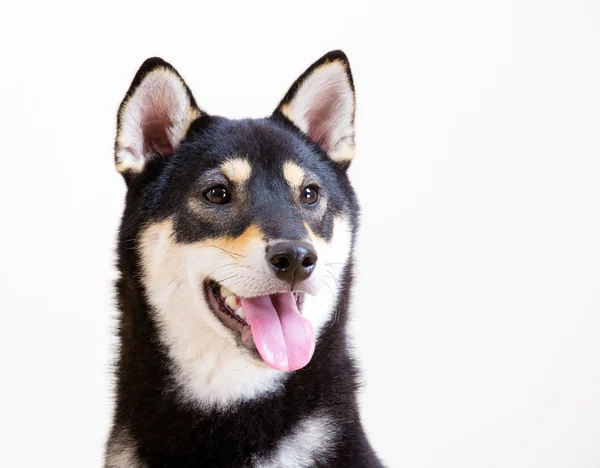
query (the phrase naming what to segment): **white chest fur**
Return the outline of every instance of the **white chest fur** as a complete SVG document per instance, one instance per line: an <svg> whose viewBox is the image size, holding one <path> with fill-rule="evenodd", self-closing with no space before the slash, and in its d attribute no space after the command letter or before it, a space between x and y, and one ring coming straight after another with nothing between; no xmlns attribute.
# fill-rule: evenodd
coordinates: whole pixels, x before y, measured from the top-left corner
<svg viewBox="0 0 600 468"><path fill-rule="evenodd" d="M316 460L326 460L330 454L335 443L337 434L336 428L330 417L326 414L314 414L300 422L291 433L282 438L273 452L264 457L257 458L254 462L254 468L310 468Z"/></svg>

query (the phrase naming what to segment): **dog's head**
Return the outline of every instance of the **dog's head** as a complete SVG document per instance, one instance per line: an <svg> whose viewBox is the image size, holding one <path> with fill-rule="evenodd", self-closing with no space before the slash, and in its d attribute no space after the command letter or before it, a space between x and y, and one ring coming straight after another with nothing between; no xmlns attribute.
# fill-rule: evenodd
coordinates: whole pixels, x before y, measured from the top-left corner
<svg viewBox="0 0 600 468"><path fill-rule="evenodd" d="M168 347L183 361L201 358L199 349L231 347L250 364L282 370L296 370L306 365L311 359L319 333L334 318L344 270L350 259L357 213L355 197L346 175L354 150L354 89L348 60L341 51L330 52L310 67L294 84L271 116L263 119L233 120L209 115L198 106L189 88L174 68L159 58L148 59L140 68L119 110L115 156L116 166L126 180L128 193L120 240L123 250L136 246L135 271Z"/></svg>

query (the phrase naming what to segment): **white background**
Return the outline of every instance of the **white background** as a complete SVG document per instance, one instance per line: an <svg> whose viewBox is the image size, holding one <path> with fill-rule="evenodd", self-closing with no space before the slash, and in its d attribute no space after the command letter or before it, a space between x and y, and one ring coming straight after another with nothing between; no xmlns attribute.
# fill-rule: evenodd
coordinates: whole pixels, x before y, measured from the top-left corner
<svg viewBox="0 0 600 468"><path fill-rule="evenodd" d="M390 467L599 468L600 462L600 3L596 1L497 1L305 2L128 2L110 3L14 2L3 6L0 33L2 65L0 77L1 180L0 343L0 467L100 467L112 406L111 397L113 244L124 197L124 184L112 165L116 110L138 66L148 56L159 55L174 64L190 85L201 108L234 118L269 114L295 78L313 61L332 48L343 48L351 59L358 96L357 132L358 154L350 173L363 204L354 323L358 353L364 371L363 416L372 443Z"/></svg>

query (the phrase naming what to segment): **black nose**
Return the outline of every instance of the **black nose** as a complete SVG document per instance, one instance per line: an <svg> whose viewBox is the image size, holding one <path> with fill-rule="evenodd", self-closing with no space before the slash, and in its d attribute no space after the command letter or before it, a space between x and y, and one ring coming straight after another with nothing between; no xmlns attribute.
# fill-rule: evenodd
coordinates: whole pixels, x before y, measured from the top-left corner
<svg viewBox="0 0 600 468"><path fill-rule="evenodd" d="M313 247L309 243L294 241L287 241L275 244L267 248L266 256L268 261L279 279L292 283L308 278L313 271L317 261L317 255Z"/></svg>

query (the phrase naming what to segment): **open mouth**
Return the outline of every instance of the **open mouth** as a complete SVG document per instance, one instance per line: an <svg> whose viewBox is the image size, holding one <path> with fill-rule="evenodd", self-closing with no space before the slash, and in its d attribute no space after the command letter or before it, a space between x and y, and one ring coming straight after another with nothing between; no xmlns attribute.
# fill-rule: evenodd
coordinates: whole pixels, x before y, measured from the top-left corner
<svg viewBox="0 0 600 468"><path fill-rule="evenodd" d="M221 322L239 336L242 345L252 351L257 351L266 364L278 370L297 370L307 365L313 354L315 346L315 338L311 323L300 314L304 293L283 292L250 298L241 298L213 280L206 280L203 285L206 298L211 310Z"/></svg>

